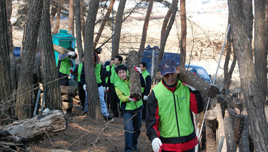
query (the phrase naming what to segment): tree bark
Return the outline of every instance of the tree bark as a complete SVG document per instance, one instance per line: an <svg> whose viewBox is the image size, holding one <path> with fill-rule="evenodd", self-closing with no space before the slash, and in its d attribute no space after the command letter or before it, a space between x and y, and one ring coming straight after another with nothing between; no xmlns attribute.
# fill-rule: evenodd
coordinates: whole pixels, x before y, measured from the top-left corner
<svg viewBox="0 0 268 152"><path fill-rule="evenodd" d="M244 115L239 116L241 117L241 122L240 126L242 127L239 128L240 134L238 146L239 151L242 152L250 152L250 148L249 135L249 123L248 116Z"/></svg>
<svg viewBox="0 0 268 152"><path fill-rule="evenodd" d="M110 3L110 4L105 16L104 17L104 18L101 24L98 32L95 38L94 45L95 49L97 45L101 35L106 24L109 19L110 14L113 9L113 7L115 0L111 0Z"/></svg>
<svg viewBox="0 0 268 152"><path fill-rule="evenodd" d="M114 37L112 43L112 57L110 58L115 58L116 55L118 55L119 49L120 38L121 32L122 20L125 6L126 0L120 0L116 16L115 27L114 33Z"/></svg>
<svg viewBox="0 0 268 152"><path fill-rule="evenodd" d="M211 98L215 98L219 91L215 86L214 86L210 84L201 78L196 75L195 75L189 71L188 71L184 69L180 68L180 75L179 73L178 78L183 82L184 82L193 87L199 91L204 95L206 95Z"/></svg>
<svg viewBox="0 0 268 152"><path fill-rule="evenodd" d="M60 19L62 7L64 0L60 0L62 1L58 4L57 13L55 26L53 31L53 35L54 34L58 33L59 27L60 29Z"/></svg>
<svg viewBox="0 0 268 152"><path fill-rule="evenodd" d="M219 146L221 139L222 136L225 136L224 127L224 121L221 110L220 105L221 104L217 103L214 109L213 109L218 122L218 127L216 131L216 147L220 147ZM223 147L222 146L222 151L226 151L226 140L224 140Z"/></svg>
<svg viewBox="0 0 268 152"><path fill-rule="evenodd" d="M3 108L2 105L0 108L4 111L0 113L2 114L1 115L5 113L6 114L9 116L12 116L9 110L13 107L10 106L14 103L12 101L10 102L7 101L11 99L10 96L12 93L11 81L10 76L10 61L9 50L8 35L7 18L6 5L6 1L4 0L0 0L0 46L0 71L1 69L0 83L1 87L0 88L0 104L4 104Z"/></svg>
<svg viewBox="0 0 268 152"><path fill-rule="evenodd" d="M129 73L130 90L130 97L135 98L136 98L138 102L142 97L141 92L141 87L140 74L134 70L134 67L138 67L140 62L139 62L138 58L139 54L137 51L133 50L129 52L129 57L128 55L129 63L129 67L128 65Z"/></svg>
<svg viewBox="0 0 268 152"><path fill-rule="evenodd" d="M186 12L185 0L180 0L180 9L181 25L181 35L180 52L180 67L183 68L185 67L186 57L186 45L187 29Z"/></svg>
<svg viewBox="0 0 268 152"><path fill-rule="evenodd" d="M81 31L82 33L81 28L81 17L80 4L81 0L75 0L76 8L75 6L76 11L75 15L76 21L76 39L78 54L80 63L81 61L82 63L81 58L82 54L83 54L82 42Z"/></svg>
<svg viewBox="0 0 268 152"><path fill-rule="evenodd" d="M31 100L32 102L31 96L31 92L27 91L32 88L33 74L32 67L33 69L35 55L37 44L37 40L38 32L40 24L43 1L37 0L30 0L31 5L28 6L30 6L28 14L27 21L25 37L25 43L23 51L22 49L21 60L22 58L21 69L20 74L18 84L17 94L16 109L16 115L19 119L23 119L29 117L31 117L32 113Z"/></svg>
<svg viewBox="0 0 268 152"><path fill-rule="evenodd" d="M146 15L144 22L142 36L140 45L139 50L140 58L141 60L141 57L144 51L145 45L147 34L148 27L150 19L150 16L152 11L154 0L150 0L149 3L147 10Z"/></svg>
<svg viewBox="0 0 268 152"><path fill-rule="evenodd" d="M51 29L49 17L49 10L50 0L44 0L43 3L43 7L42 14L41 23L39 31L39 46L41 54L41 63L42 67L41 70L43 81L45 100L45 106L48 108L53 109L57 109L57 110L61 109L61 97L59 85L58 81L53 81L58 78L58 74L54 56L53 46L51 33Z"/></svg>
<svg viewBox="0 0 268 152"><path fill-rule="evenodd" d="M51 9L50 18L50 22L52 25L53 21L53 20L57 12L57 10L59 6L57 5L52 5Z"/></svg>
<svg viewBox="0 0 268 152"><path fill-rule="evenodd" d="M216 126L217 122L216 117L213 110L210 110L206 112L206 117L205 121L206 127L206 151L209 152L214 152L216 148Z"/></svg>
<svg viewBox="0 0 268 152"><path fill-rule="evenodd" d="M12 25L10 19L11 19L12 11L12 0L6 0L6 6L7 22L8 37L9 49L9 53L13 53L13 42L12 29Z"/></svg>
<svg viewBox="0 0 268 152"><path fill-rule="evenodd" d="M45 131L51 133L65 130L66 128L66 123L63 112L59 110L52 110L47 113L42 115L40 115L36 116L30 119L20 120L22 121L17 121L11 124L1 128L1 132L7 132L7 136L0 138L4 141L11 140L15 142L27 141L31 139L33 139L43 134L44 132Z"/></svg>
<svg viewBox="0 0 268 152"><path fill-rule="evenodd" d="M86 81L87 87L86 85L87 91L87 98L89 109L89 114L91 118L96 119L100 119L100 112L99 114L100 108L99 95L96 81L96 77L94 71L94 64L93 59L94 47L93 43L94 31L95 24L97 12L98 10L99 0L91 0L89 3L89 9L87 18L86 23L86 32L84 44L85 56L85 71Z"/></svg>
<svg viewBox="0 0 268 152"><path fill-rule="evenodd" d="M74 34L74 0L69 0L69 22L68 26L69 34Z"/></svg>
<svg viewBox="0 0 268 152"><path fill-rule="evenodd" d="M236 150L236 144L234 128L233 125L234 127L234 123L233 118L230 117L232 116L228 116L224 117L224 127L225 135L227 146L227 152L235 152Z"/></svg>
<svg viewBox="0 0 268 152"><path fill-rule="evenodd" d="M85 9L85 5L84 1L81 1L80 5L81 3L80 9L81 7L81 28L82 32L83 40L85 40L85 22L84 15Z"/></svg>
<svg viewBox="0 0 268 152"><path fill-rule="evenodd" d="M255 0L255 11L254 16L255 14L254 21L254 47L255 63L255 67L257 82L258 89L257 93L261 94L259 95L260 99L259 100L264 102L266 101L267 83L267 50L265 50L265 40L267 40L267 38L265 38L265 3L267 3L266 0Z"/></svg>
<svg viewBox="0 0 268 152"><path fill-rule="evenodd" d="M251 135L254 143L255 150L260 151L268 151L267 145L268 141L268 127L267 123L263 123L266 121L265 117L263 100L261 100L262 98L260 95L257 84L258 84L254 67L253 57L252 50L251 42L252 36L252 0L244 0L243 2L236 0L228 0L229 7L229 11L232 11L231 15L233 20L230 21L233 26L232 31L234 34L233 41L234 49L236 52L238 63L240 76L241 86L243 93L246 107L250 122L251 131L252 131Z"/></svg>

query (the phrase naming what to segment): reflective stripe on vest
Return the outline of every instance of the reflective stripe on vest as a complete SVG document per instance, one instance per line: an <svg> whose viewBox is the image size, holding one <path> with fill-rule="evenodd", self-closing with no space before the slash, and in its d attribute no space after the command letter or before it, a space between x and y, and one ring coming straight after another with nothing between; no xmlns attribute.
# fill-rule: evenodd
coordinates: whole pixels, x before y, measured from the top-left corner
<svg viewBox="0 0 268 152"><path fill-rule="evenodd" d="M127 81L127 83L123 80L119 79L114 85L126 96L130 96L129 81ZM143 104L142 100L140 100L136 102L126 102L126 106L125 110L134 110L142 106ZM120 108L121 106L122 100L121 102L120 100Z"/></svg>
<svg viewBox="0 0 268 152"><path fill-rule="evenodd" d="M78 67L78 80L76 81L81 82L81 76L83 65L83 63L80 63Z"/></svg>
<svg viewBox="0 0 268 152"><path fill-rule="evenodd" d="M163 79L162 81L158 83L158 85L153 88L155 97L156 97L158 103L159 111L158 113L160 121L159 126L160 136L164 137L165 138L178 137L187 136L193 133L194 129L193 123L191 118L190 101L190 93L189 89L178 80L177 88L176 89L174 93L173 93L169 90L162 84Z"/></svg>
<svg viewBox="0 0 268 152"><path fill-rule="evenodd" d="M95 66L95 70L94 68L95 72L96 80L98 84L101 83L102 83L101 76L101 64L96 64Z"/></svg>

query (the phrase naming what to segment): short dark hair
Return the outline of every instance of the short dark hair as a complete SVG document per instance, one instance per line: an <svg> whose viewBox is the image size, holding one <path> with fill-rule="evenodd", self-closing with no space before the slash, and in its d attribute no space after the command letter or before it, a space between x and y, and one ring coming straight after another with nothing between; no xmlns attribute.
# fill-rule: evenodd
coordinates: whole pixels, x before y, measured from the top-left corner
<svg viewBox="0 0 268 152"><path fill-rule="evenodd" d="M84 52L81 56L81 58L84 57Z"/></svg>
<svg viewBox="0 0 268 152"><path fill-rule="evenodd" d="M113 58L112 57L110 61L115 59Z"/></svg>
<svg viewBox="0 0 268 152"><path fill-rule="evenodd" d="M73 51L75 50L71 47L66 48L71 51Z"/></svg>
<svg viewBox="0 0 268 152"><path fill-rule="evenodd" d="M145 62L143 62L139 63L143 65L144 68L145 66L147 69L147 63Z"/></svg>
<svg viewBox="0 0 268 152"><path fill-rule="evenodd" d="M119 62L120 60L122 64L123 59L122 56L118 55L114 58L118 58Z"/></svg>
<svg viewBox="0 0 268 152"><path fill-rule="evenodd" d="M117 75L120 70L123 70L127 71L127 67L124 65L119 65L118 67L117 65L116 71Z"/></svg>

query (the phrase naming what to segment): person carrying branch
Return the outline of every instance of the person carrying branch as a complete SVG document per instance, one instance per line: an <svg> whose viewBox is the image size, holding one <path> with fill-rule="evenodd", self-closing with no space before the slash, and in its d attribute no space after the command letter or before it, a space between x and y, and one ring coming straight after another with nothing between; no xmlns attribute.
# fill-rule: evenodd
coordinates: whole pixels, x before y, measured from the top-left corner
<svg viewBox="0 0 268 152"><path fill-rule="evenodd" d="M195 131L193 119L192 112L196 113L200 113L203 109L204 105L200 92L196 90L192 87L185 85L177 78L180 69L176 64L175 60L166 58L160 61L159 66L159 70L158 74L160 75L162 79L153 89L147 101L146 112L146 125L147 135L149 139L152 143L152 149L156 152L162 151L163 152L169 151L184 152L194 152L194 147L198 144L198 140Z"/></svg>
<svg viewBox="0 0 268 152"><path fill-rule="evenodd" d="M118 97L120 100L120 106L122 113L124 121L125 139L125 147L124 151L127 152L138 151L137 146L138 142L138 138L141 132L140 129L142 125L141 118L142 120L142 114L143 104L142 100L137 101L135 98L131 98L130 95L130 85L129 78L127 75L127 69L125 65L119 65L116 70L116 72L118 75L120 79L114 84L116 93ZM142 76L140 68L136 67L135 66L135 71L137 71L140 75L141 82L141 86L144 87L145 83Z"/></svg>
<svg viewBox="0 0 268 152"><path fill-rule="evenodd" d="M142 87L142 98L143 96L142 100L143 98L144 110L142 112L142 120L145 121L146 119L146 104L148 97L149 94L151 89L151 76L147 70L147 64L145 62L141 62L140 64L140 68L142 72L142 75L145 81L145 87Z"/></svg>

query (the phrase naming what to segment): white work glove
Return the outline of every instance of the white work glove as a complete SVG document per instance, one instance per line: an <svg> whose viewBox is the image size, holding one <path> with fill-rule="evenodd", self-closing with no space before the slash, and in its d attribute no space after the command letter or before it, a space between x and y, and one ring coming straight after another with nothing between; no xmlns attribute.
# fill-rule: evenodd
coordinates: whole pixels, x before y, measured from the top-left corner
<svg viewBox="0 0 268 152"><path fill-rule="evenodd" d="M197 91L195 88L187 84L183 84L188 87L193 91Z"/></svg>
<svg viewBox="0 0 268 152"><path fill-rule="evenodd" d="M129 101L134 102L138 101L135 99L137 98L130 98L129 96Z"/></svg>
<svg viewBox="0 0 268 152"><path fill-rule="evenodd" d="M140 74L142 73L140 67L134 67L134 70Z"/></svg>
<svg viewBox="0 0 268 152"><path fill-rule="evenodd" d="M69 54L67 55L74 56L75 56L76 53L72 51L67 53Z"/></svg>
<svg viewBox="0 0 268 152"><path fill-rule="evenodd" d="M152 148L154 152L159 152L160 150L160 146L162 146L162 143L160 139L156 137L156 138L153 139L152 144Z"/></svg>
<svg viewBox="0 0 268 152"><path fill-rule="evenodd" d="M106 91L109 91L109 87L106 87Z"/></svg>
<svg viewBox="0 0 268 152"><path fill-rule="evenodd" d="M106 87L103 87L104 92L108 91L106 89Z"/></svg>
<svg viewBox="0 0 268 152"><path fill-rule="evenodd" d="M148 98L148 96L144 96L143 99L143 100L147 100Z"/></svg>
<svg viewBox="0 0 268 152"><path fill-rule="evenodd" d="M83 88L86 92L86 84L85 85L84 83Z"/></svg>

